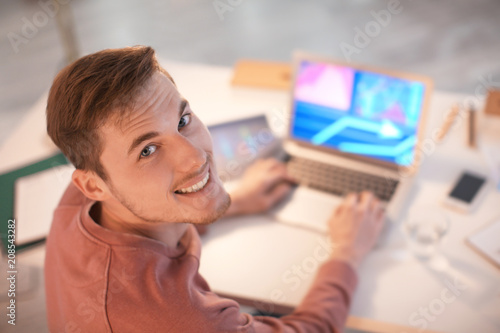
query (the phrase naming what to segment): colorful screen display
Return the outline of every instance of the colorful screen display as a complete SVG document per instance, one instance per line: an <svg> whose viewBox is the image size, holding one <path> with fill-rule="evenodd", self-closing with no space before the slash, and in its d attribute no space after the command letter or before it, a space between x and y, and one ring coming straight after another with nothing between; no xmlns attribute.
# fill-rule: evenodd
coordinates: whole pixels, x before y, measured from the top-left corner
<svg viewBox="0 0 500 333"><path fill-rule="evenodd" d="M229 179L235 178L243 172L246 166L258 158L264 157L275 150L279 146L279 142L275 137L268 125L267 119L265 115L261 115L253 117L242 119L225 123L213 125L208 127L213 141L213 157L220 177L225 181Z"/></svg>
<svg viewBox="0 0 500 333"><path fill-rule="evenodd" d="M294 87L293 112L291 134L292 138L350 153L374 158L404 166L411 165L414 157L414 149L417 142L417 130L423 104L425 86L422 82L406 80L377 73L329 64L305 61L299 67Z"/></svg>

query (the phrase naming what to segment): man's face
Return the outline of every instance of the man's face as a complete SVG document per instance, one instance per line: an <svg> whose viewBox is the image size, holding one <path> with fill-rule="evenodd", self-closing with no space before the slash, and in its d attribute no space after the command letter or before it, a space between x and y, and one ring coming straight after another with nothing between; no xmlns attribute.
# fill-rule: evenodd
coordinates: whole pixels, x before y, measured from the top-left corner
<svg viewBox="0 0 500 333"><path fill-rule="evenodd" d="M210 223L220 217L229 206L230 200L216 172L213 160L212 142L207 128L194 114L186 100L181 96L171 81L164 75L157 72L152 77L137 99L132 114L123 120L121 126L116 126L112 119L100 131L104 146L101 161L110 178L106 182L111 198L103 203L119 218L129 222L175 222Z"/></svg>

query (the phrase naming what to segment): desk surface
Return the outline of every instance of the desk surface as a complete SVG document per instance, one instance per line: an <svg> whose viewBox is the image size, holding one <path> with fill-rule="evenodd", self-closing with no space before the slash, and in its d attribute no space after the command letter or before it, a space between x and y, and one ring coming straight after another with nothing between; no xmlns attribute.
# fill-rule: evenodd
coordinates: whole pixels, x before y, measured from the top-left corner
<svg viewBox="0 0 500 333"><path fill-rule="evenodd" d="M404 332L401 326L414 327L446 332L498 332L500 328L500 271L466 246L464 238L500 214L500 194L492 189L478 210L467 216L448 211L452 226L444 241L443 252L449 267L440 271L410 256L398 227L392 228L387 242L370 254L360 269L360 283L353 302L348 326L378 331L373 321L394 324L391 328L378 328L384 331ZM222 220L212 225L209 234L203 237L203 250L200 270L215 291L266 310L283 311L296 306L309 287L318 264L323 260L322 244L326 239L324 235L278 223L264 216ZM190 102L193 109L207 125L264 112L268 114L273 129L280 133L286 132L288 96L285 92L230 87L231 68L163 62L175 79L180 91ZM465 147L465 119L460 120L441 145L429 142L416 186L409 202L413 209L425 204L438 205L458 173L465 168L486 172L486 166L480 154ZM19 127L0 149L0 155L12 157L0 160L0 173L49 155L55 151L45 135L44 107L46 102L43 97ZM428 133L440 126L445 111L454 103L464 101L465 95L434 93L431 105ZM30 157L19 155L24 151L34 152ZM422 309L429 309L425 315Z"/></svg>

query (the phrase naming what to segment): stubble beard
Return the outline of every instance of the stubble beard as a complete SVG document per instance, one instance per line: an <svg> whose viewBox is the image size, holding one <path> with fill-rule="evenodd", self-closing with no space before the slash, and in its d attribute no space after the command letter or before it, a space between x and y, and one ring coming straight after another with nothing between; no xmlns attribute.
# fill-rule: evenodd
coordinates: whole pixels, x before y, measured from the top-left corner
<svg viewBox="0 0 500 333"><path fill-rule="evenodd" d="M122 205L136 217L144 222L153 224L166 223L186 223L207 225L211 224L221 217L227 210L231 204L231 199L229 195L225 190L222 185L214 190L221 193L214 193L211 190L207 195L208 198L216 196L223 196L222 201L213 213L207 212L200 214L198 218L190 217L186 216L181 213L180 216L173 216L167 220L163 217L147 216L129 200L124 197L112 184L109 180L108 186L112 194L121 205ZM204 212L207 206L202 204L205 199L201 198L198 202L202 207L193 207L192 212Z"/></svg>

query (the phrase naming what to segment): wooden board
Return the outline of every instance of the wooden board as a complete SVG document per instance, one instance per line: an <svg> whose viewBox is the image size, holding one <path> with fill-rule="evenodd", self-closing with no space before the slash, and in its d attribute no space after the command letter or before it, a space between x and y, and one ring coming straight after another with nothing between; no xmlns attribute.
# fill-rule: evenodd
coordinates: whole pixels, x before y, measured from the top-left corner
<svg viewBox="0 0 500 333"><path fill-rule="evenodd" d="M489 115L491 115L500 116L500 90L490 90L488 96L486 103L485 109L485 113Z"/></svg>
<svg viewBox="0 0 500 333"><path fill-rule="evenodd" d="M280 89L286 90L290 88L292 76L292 68L290 63L262 61L256 60L242 59L237 62L234 68L234 73L232 81L232 85L248 86L261 88Z"/></svg>

